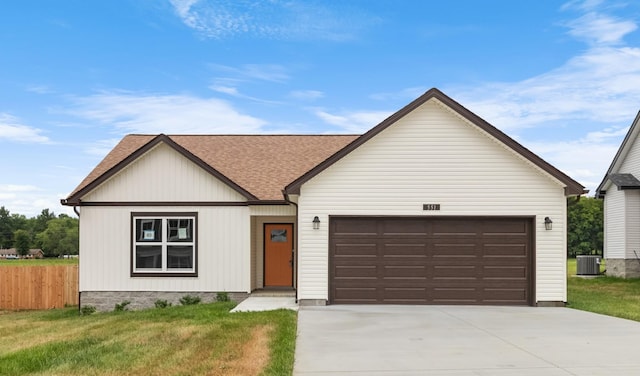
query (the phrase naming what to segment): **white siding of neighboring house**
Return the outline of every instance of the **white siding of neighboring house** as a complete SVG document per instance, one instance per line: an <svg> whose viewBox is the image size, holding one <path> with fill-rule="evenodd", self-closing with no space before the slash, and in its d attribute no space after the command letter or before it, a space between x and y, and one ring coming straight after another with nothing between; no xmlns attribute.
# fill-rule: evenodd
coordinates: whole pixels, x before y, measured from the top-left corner
<svg viewBox="0 0 640 376"><path fill-rule="evenodd" d="M605 258L616 259L637 259L634 249L640 257L640 192L633 190L618 190L615 184L609 182L604 200L604 246ZM637 138L632 143L626 155L622 156L622 161L613 173L629 173L640 178L640 143Z"/></svg>
<svg viewBox="0 0 640 376"><path fill-rule="evenodd" d="M640 258L640 191L636 190L625 190L623 192L625 196L625 219L626 237L625 254L627 259L636 259Z"/></svg>
<svg viewBox="0 0 640 376"><path fill-rule="evenodd" d="M244 197L227 185L221 182L166 144L160 143L128 166L95 189L91 193L84 197L82 201L209 201L247 201Z"/></svg>
<svg viewBox="0 0 640 376"><path fill-rule="evenodd" d="M303 185L299 198L298 232L299 236L299 299L328 299L328 215L489 216L535 216L536 284L536 301L566 301L566 205L563 186L556 180L444 106L433 98ZM422 211L422 204L441 204L441 211ZM545 231L543 220L548 215L553 221L553 231ZM312 218L317 215L322 222L319 230L312 230Z"/></svg>
<svg viewBox="0 0 640 376"><path fill-rule="evenodd" d="M167 201L167 206L81 206L80 225L80 291L216 291L249 292L251 288L251 275L250 208L246 206L171 206L171 202L185 201L190 202L199 201L232 202L245 201L244 197L166 145L160 144L122 170L82 199L83 202L100 201L120 202L135 201ZM198 277L131 277L131 212L198 212Z"/></svg>
<svg viewBox="0 0 640 376"><path fill-rule="evenodd" d="M625 191L618 190L615 185L611 185L607 190L604 202L604 258L621 259L625 258L625 230L626 226L625 203Z"/></svg>
<svg viewBox="0 0 640 376"><path fill-rule="evenodd" d="M636 138L632 144L630 148L616 172L617 173L630 173L635 176L640 178L640 141Z"/></svg>

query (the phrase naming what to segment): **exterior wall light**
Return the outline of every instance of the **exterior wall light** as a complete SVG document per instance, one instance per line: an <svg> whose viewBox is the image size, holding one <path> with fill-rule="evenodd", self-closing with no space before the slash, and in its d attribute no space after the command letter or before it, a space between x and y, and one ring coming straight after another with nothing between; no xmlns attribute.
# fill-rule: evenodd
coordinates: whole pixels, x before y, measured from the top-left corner
<svg viewBox="0 0 640 376"><path fill-rule="evenodd" d="M313 222L313 228L314 230L318 230L320 227L320 220L318 216L315 216L313 219L312 224Z"/></svg>
<svg viewBox="0 0 640 376"><path fill-rule="evenodd" d="M544 221L545 229L548 230L552 230L552 226L553 222L552 221L549 217L545 217Z"/></svg>

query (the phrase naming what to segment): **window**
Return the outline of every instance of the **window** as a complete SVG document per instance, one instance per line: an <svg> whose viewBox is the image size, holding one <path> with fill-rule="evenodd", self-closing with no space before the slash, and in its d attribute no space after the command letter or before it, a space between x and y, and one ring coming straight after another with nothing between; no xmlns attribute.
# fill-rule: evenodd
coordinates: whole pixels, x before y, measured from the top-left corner
<svg viewBox="0 0 640 376"><path fill-rule="evenodd" d="M197 249L196 245L197 233L196 229L197 219L197 213L132 213L132 276L183 276L188 275L193 276L197 275Z"/></svg>

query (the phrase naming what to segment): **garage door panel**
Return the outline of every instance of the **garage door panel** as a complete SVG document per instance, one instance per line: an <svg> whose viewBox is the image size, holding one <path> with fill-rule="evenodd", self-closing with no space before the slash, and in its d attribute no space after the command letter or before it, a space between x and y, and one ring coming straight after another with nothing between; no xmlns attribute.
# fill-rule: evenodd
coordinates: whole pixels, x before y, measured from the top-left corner
<svg viewBox="0 0 640 376"><path fill-rule="evenodd" d="M392 304L425 304L428 300L428 290L425 288L410 288L387 288L383 289L382 294L383 292L382 298L385 303Z"/></svg>
<svg viewBox="0 0 640 376"><path fill-rule="evenodd" d="M336 235L345 234L356 234L360 235L364 234L377 235L377 228L376 221L373 219L351 218L343 218L338 222L334 222L333 225L334 226L333 231Z"/></svg>
<svg viewBox="0 0 640 376"><path fill-rule="evenodd" d="M482 254L489 256L518 256L527 257L527 245L520 242L521 243L515 244L485 244L482 249Z"/></svg>
<svg viewBox="0 0 640 376"><path fill-rule="evenodd" d="M369 266L363 265L351 265L353 266L346 265L342 265L335 268L335 278L376 278L378 274L377 270L378 268L374 265Z"/></svg>
<svg viewBox="0 0 640 376"><path fill-rule="evenodd" d="M401 278L416 278L427 279L427 267L424 265L386 265L382 267L383 273L384 278L394 277Z"/></svg>
<svg viewBox="0 0 640 376"><path fill-rule="evenodd" d="M408 257L413 258L418 257L422 258L427 257L427 251L426 244L385 244L381 247L383 248L382 253L383 257L391 258L392 257Z"/></svg>
<svg viewBox="0 0 640 376"><path fill-rule="evenodd" d="M470 278L477 278L480 268L475 265L444 265L440 266L433 266L433 279L441 279L445 278L449 279Z"/></svg>
<svg viewBox="0 0 640 376"><path fill-rule="evenodd" d="M341 256L346 256L350 257L357 256L376 256L378 251L377 250L377 245L374 243L367 242L369 243L362 242L361 244L353 243L339 243L335 245L335 249L334 256L340 257Z"/></svg>
<svg viewBox="0 0 640 376"><path fill-rule="evenodd" d="M419 235L423 236L428 234L428 223L424 222L420 222L404 219L386 219L380 220L381 226L381 235L385 236L406 235Z"/></svg>
<svg viewBox="0 0 640 376"><path fill-rule="evenodd" d="M330 218L330 303L427 304L532 304L532 229L531 218L436 218L432 217L390 218L381 217ZM337 227L346 232L336 234ZM347 225L342 224L343 219L348 221Z"/></svg>
<svg viewBox="0 0 640 376"><path fill-rule="evenodd" d="M528 277L527 272L527 268L523 267L513 266L483 266L483 277L489 279L520 279L524 280Z"/></svg>

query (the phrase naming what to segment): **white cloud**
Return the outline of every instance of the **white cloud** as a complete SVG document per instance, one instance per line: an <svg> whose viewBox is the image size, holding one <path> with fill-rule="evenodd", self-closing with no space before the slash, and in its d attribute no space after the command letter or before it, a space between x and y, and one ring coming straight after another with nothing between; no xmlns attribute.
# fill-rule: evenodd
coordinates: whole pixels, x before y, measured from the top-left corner
<svg viewBox="0 0 640 376"><path fill-rule="evenodd" d="M4 139L9 141L13 141L27 143L49 143L50 141L48 137L42 135L42 130L21 124L18 118L6 113L0 113L0 140Z"/></svg>
<svg viewBox="0 0 640 376"><path fill-rule="evenodd" d="M222 77L215 79L224 84L233 84L241 82L254 81L264 81L281 83L291 79L284 66L276 64L246 64L235 67L218 64L210 64L210 66L213 70L227 74L233 77Z"/></svg>
<svg viewBox="0 0 640 376"><path fill-rule="evenodd" d="M378 22L375 18L367 16L366 12L361 9L354 9L344 4L333 4L331 10L323 1L273 0L260 2L248 0L171 0L175 12L185 25L193 29L206 38L220 39L243 35L273 39L297 40L304 39L343 41L353 39L360 31L373 23Z"/></svg>
<svg viewBox="0 0 640 376"><path fill-rule="evenodd" d="M624 45L622 40L623 36L635 30L637 26L633 21L621 20L591 10L589 14L569 23L569 34L586 40L590 45L583 53L570 59L563 65L546 73L518 82L489 82L472 87L457 87L449 92L462 103L480 116L502 129L513 129L538 126L544 124L559 124L581 120L614 124L625 123L634 116L639 104L637 100L640 96L640 48Z"/></svg>
<svg viewBox="0 0 640 376"><path fill-rule="evenodd" d="M75 99L76 107L70 111L73 115L115 127L126 133L147 133L190 134L243 133L256 133L266 124L265 120L242 114L226 101L214 98L202 98L186 95L148 95L117 92L119 93L106 93Z"/></svg>
<svg viewBox="0 0 640 376"><path fill-rule="evenodd" d="M628 128L609 128L589 133L577 140L561 141L548 141L522 142L529 148L541 156L548 162L557 167L589 189L592 196L604 176L620 145L620 139L628 132Z"/></svg>
<svg viewBox="0 0 640 376"><path fill-rule="evenodd" d="M37 216L44 209L48 208L52 210L57 214L64 213L71 215L73 214L72 208L63 207L60 203L60 198L65 197L65 194L51 194L46 189L32 185L8 184L0 184L0 200L2 200L2 205L13 214L21 214L27 217Z"/></svg>
<svg viewBox="0 0 640 376"><path fill-rule="evenodd" d="M590 12L577 19L570 22L566 25L570 28L569 34L577 38L582 39L593 45L615 45L621 43L624 36L629 33L637 29L637 25L634 22L621 20L608 16L600 14L594 12Z"/></svg>
<svg viewBox="0 0 640 376"><path fill-rule="evenodd" d="M324 93L320 91L314 90L294 90L289 93L289 97L293 98L294 99L306 101L313 101L324 97Z"/></svg>
<svg viewBox="0 0 640 376"><path fill-rule="evenodd" d="M346 132L358 134L363 133L374 127L392 114L392 112L380 111L365 111L349 112L338 115L329 113L323 110L317 109L314 114L327 123L341 128Z"/></svg>
<svg viewBox="0 0 640 376"><path fill-rule="evenodd" d="M120 140L121 139L107 139L103 140L100 140L93 142L90 144L85 146L84 149L85 153L99 157L103 157L111 151ZM57 166L60 168L67 168L63 166Z"/></svg>

